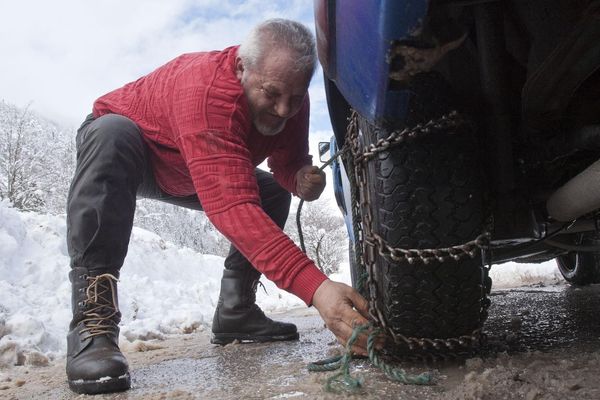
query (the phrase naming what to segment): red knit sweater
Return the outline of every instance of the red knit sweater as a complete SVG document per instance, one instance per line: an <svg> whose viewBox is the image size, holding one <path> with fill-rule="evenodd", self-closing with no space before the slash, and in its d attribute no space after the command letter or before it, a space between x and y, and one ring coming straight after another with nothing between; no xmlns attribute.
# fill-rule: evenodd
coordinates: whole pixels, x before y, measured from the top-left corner
<svg viewBox="0 0 600 400"><path fill-rule="evenodd" d="M184 54L145 76L97 99L92 112L96 117L109 113L115 113L128 117L139 125L150 151L157 184L166 192L173 195L189 195L196 192L209 219L257 269L281 288L296 295L310 305L316 289L326 278L261 208L254 168L268 157L268 164L278 182L291 193L295 193L295 174L303 166L312 163L308 152L308 127L309 109L308 96L300 112L288 121L284 130L276 136L263 136L253 128L243 90L234 70L237 47L231 47L221 51Z"/></svg>

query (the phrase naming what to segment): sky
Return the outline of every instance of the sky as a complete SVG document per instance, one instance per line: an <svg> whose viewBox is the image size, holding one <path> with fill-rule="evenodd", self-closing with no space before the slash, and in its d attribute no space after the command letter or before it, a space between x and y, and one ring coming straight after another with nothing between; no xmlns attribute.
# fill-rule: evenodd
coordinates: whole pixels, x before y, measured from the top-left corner
<svg viewBox="0 0 600 400"><path fill-rule="evenodd" d="M252 27L267 18L283 17L300 21L314 31L313 2L309 0L168 0L52 0L21 0L0 2L0 53L2 57L0 79L0 99L21 107L28 105L34 110L57 122L77 126L90 111L94 100L105 93L148 73L182 53L220 49L240 43ZM313 107L313 131L329 130L322 79L319 71L310 90Z"/></svg>

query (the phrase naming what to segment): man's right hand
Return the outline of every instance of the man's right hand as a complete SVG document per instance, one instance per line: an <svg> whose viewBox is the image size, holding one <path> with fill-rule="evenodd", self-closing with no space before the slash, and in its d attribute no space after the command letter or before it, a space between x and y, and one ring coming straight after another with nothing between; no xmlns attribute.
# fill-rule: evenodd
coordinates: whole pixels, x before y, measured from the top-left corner
<svg viewBox="0 0 600 400"><path fill-rule="evenodd" d="M318 287L313 296L313 305L319 312L327 327L336 337L341 344L345 345L353 332L354 327L368 323L368 302L356 290L349 286L342 283L332 281L327 279ZM352 350L357 354L367 356L367 334L362 334L354 344Z"/></svg>
<svg viewBox="0 0 600 400"><path fill-rule="evenodd" d="M306 201L313 201L319 198L326 185L326 175L322 170L315 166L303 166L296 174L296 190L299 197Z"/></svg>

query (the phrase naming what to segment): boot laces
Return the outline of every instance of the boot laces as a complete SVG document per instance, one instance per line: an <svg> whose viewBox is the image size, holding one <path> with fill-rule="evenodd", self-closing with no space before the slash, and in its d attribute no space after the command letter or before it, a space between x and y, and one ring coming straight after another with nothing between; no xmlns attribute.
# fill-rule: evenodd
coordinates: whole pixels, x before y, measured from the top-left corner
<svg viewBox="0 0 600 400"><path fill-rule="evenodd" d="M264 291L267 296L268 294L267 290L265 286L261 281L257 279L257 280L254 281L252 285L252 289L253 293L256 293L258 289L259 284L260 285Z"/></svg>
<svg viewBox="0 0 600 400"><path fill-rule="evenodd" d="M249 299L251 304L249 305L250 309L254 310L254 312L260 314L256 316L259 318L263 318L271 321L264 313L264 311L256 304L256 300L255 296L258 289L258 286L261 286L267 296L268 294L267 290L265 286L260 280L261 279L257 279L252 282L251 288L254 295Z"/></svg>
<svg viewBox="0 0 600 400"><path fill-rule="evenodd" d="M89 284L86 291L87 298L84 303L87 305L87 309L83 312L84 317L83 322L86 327L80 332L88 332L90 337L113 333L118 323L112 318L119 313L118 304L115 285L118 280L114 275L106 273L93 277L87 277Z"/></svg>

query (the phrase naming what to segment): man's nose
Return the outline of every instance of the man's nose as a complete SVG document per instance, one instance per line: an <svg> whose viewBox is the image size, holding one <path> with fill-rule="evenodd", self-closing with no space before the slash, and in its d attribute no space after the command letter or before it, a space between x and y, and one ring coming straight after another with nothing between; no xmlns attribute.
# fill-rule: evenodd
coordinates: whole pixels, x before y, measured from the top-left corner
<svg viewBox="0 0 600 400"><path fill-rule="evenodd" d="M282 99L277 102L275 106L275 110L278 116L282 118L287 118L291 115L292 111L292 108L289 99Z"/></svg>

